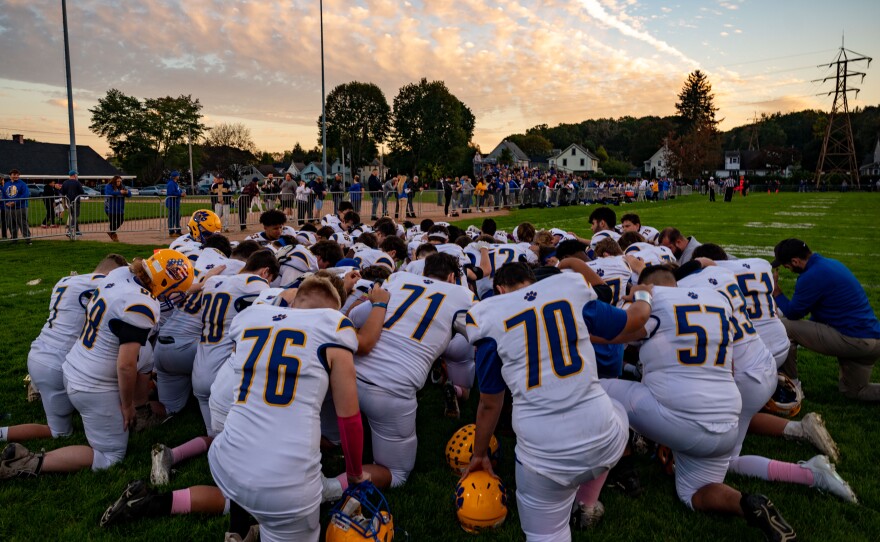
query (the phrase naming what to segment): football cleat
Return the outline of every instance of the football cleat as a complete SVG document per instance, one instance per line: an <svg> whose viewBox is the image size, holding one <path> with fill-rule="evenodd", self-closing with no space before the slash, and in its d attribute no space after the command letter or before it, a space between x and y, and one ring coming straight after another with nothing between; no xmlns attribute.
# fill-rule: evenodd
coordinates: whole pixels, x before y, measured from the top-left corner
<svg viewBox="0 0 880 542"><path fill-rule="evenodd" d="M803 440L809 442L825 455L833 462L839 461L839 451L835 442L826 428L823 419L818 413L813 412L807 414L800 422L803 433Z"/></svg>
<svg viewBox="0 0 880 542"><path fill-rule="evenodd" d="M804 395L800 385L784 374L779 373L777 387L773 395L768 401L763 409L766 412L786 417L795 417L800 411Z"/></svg>
<svg viewBox="0 0 880 542"><path fill-rule="evenodd" d="M447 444L445 453L447 462L454 472L460 475L465 471L470 463L473 452L473 448L475 433L475 424L468 424L457 431L450 439ZM499 442L494 435L490 438L489 456L493 466L496 466L500 453Z"/></svg>
<svg viewBox="0 0 880 542"><path fill-rule="evenodd" d="M260 525L252 525L249 530L246 536L243 538L237 533L229 532L225 533L224 542L258 542L260 539Z"/></svg>
<svg viewBox="0 0 880 542"><path fill-rule="evenodd" d="M602 503L598 501L595 506L587 506L580 502L575 502L573 506L571 518L570 522L572 526L577 529L588 529L596 526L604 514L605 509Z"/></svg>
<svg viewBox="0 0 880 542"><path fill-rule="evenodd" d="M818 455L807 461L800 461L798 464L802 467L810 470L814 476L814 483L811 487L827 492L853 504L857 504L858 502L856 495L848 484L836 471L834 466L829 462L827 457L823 455Z"/></svg>
<svg viewBox="0 0 880 542"><path fill-rule="evenodd" d="M151 409L150 403L136 407L136 414L134 423L133 432L141 432L155 427L161 424L169 418L158 414Z"/></svg>
<svg viewBox="0 0 880 542"><path fill-rule="evenodd" d="M444 413L447 418L456 419L460 418L460 410L457 396L454 385L448 381L443 385L444 407Z"/></svg>
<svg viewBox="0 0 880 542"><path fill-rule="evenodd" d="M156 486L166 485L169 483L173 458L171 449L162 444L155 444L151 451L151 467L150 482Z"/></svg>
<svg viewBox="0 0 880 542"><path fill-rule="evenodd" d="M350 487L343 493L342 498L333 508L330 513L330 521L327 528L325 542L352 542L361 541L390 542L394 539L395 530L391 514L384 496L369 480Z"/></svg>
<svg viewBox="0 0 880 542"><path fill-rule="evenodd" d="M340 482L334 478L328 478L321 474L322 488L322 503L327 502L334 502L340 499L344 492L342 488L341 482Z"/></svg>
<svg viewBox="0 0 880 542"><path fill-rule="evenodd" d="M0 453L0 480L5 479L35 477L40 473L44 457L44 452L34 453L18 443L9 443Z"/></svg>
<svg viewBox="0 0 880 542"><path fill-rule="evenodd" d="M762 495L743 493L740 501L740 505L744 513L747 523L760 529L770 542L793 542L797 539L795 531L785 520L767 497Z"/></svg>
<svg viewBox="0 0 880 542"><path fill-rule="evenodd" d="M33 383L29 374L25 376L24 381L26 385L27 401L30 402L36 402L41 401L41 396L39 391Z"/></svg>
<svg viewBox="0 0 880 542"><path fill-rule="evenodd" d="M674 455L671 449L664 445L658 445L656 453L657 458L661 464L665 473L669 475L674 475L675 471L675 466Z"/></svg>
<svg viewBox="0 0 880 542"><path fill-rule="evenodd" d="M191 237L203 244L208 237L220 232L222 229L222 222L219 216L211 210L205 209L199 209L194 212L188 222L188 228Z"/></svg>
<svg viewBox="0 0 880 542"><path fill-rule="evenodd" d="M149 488L143 480L137 480L129 483L119 498L105 511L100 520L99 525L105 527L119 522L137 519L156 515L154 509L150 504L156 499L157 494L155 490Z"/></svg>
<svg viewBox="0 0 880 542"><path fill-rule="evenodd" d="M476 471L469 474L458 483L455 493L456 516L461 526L466 532L475 533L484 530L497 528L504 523L508 512L506 504L507 500L506 490L499 479L484 471Z"/></svg>

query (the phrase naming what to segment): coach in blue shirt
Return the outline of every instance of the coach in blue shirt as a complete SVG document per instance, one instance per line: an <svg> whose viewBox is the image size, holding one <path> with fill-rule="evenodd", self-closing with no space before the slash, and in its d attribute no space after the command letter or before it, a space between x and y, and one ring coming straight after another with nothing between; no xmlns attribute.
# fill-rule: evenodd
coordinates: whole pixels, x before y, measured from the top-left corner
<svg viewBox="0 0 880 542"><path fill-rule="evenodd" d="M180 223L181 203L181 198L185 196L184 192L178 184L179 172L172 170L166 189L166 197L165 204L168 210L168 221L169 237L174 237L182 234Z"/></svg>
<svg viewBox="0 0 880 542"><path fill-rule="evenodd" d="M2 200L5 210L13 242L17 242L19 231L28 244L31 244L31 235L28 223L28 200L30 196L29 189L26 183L19 178L19 172L16 168L10 171L10 180L2 185Z"/></svg>
<svg viewBox="0 0 880 542"><path fill-rule="evenodd" d="M790 300L779 288L777 273L774 269L775 285L773 295L780 311L785 315L782 319L792 344L782 371L792 378L797 378L797 344L824 355L837 357L840 365L839 389L848 397L868 401L880 401L880 384L871 384L870 379L873 366L880 357L880 326L863 288L852 272L840 262L812 252L803 241L796 239L785 239L775 246L773 268L782 266L798 274L794 293ZM810 313L811 320L801 320Z"/></svg>

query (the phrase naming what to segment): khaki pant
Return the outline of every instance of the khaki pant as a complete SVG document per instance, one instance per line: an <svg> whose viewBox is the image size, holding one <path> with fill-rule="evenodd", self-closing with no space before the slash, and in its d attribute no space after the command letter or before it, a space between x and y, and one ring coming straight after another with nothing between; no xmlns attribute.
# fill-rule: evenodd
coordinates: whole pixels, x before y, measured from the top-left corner
<svg viewBox="0 0 880 542"><path fill-rule="evenodd" d="M781 317L791 343L789 354L780 371L792 378L797 378L797 346L800 345L810 350L821 354L838 358L839 366L839 390L850 398L866 401L880 401L880 384L869 383L874 365L880 357L880 339L864 339L845 336L827 325L807 320L789 320Z"/></svg>

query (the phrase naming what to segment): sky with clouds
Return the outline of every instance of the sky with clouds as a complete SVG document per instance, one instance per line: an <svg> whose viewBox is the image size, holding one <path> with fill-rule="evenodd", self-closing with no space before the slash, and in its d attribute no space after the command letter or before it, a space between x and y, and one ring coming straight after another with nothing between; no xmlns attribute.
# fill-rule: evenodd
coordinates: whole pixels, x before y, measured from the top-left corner
<svg viewBox="0 0 880 542"><path fill-rule="evenodd" d="M834 88L811 81L833 73L816 65L834 60L845 32L847 48L880 59L876 26L880 18L880 2L868 0L724 0L720 1L554 0L324 0L326 89L351 80L370 81L382 87L390 104L401 85L423 78L440 79L476 114L475 142L487 153L502 137L542 123L578 122L590 118L673 114L676 95L689 71L700 68L710 75L725 130L747 122L755 114L830 107L830 98L815 95ZM90 109L111 87L139 97L191 94L201 100L207 123L242 122L249 126L259 148L271 151L290 149L297 140L309 148L317 143L316 123L321 107L320 35L318 1L156 0L69 0L68 6L77 142L106 153L107 142L89 132ZM67 121L61 9L58 0L0 0L0 134L23 133L34 140L67 142ZM880 73L870 69L854 105L880 105Z"/></svg>

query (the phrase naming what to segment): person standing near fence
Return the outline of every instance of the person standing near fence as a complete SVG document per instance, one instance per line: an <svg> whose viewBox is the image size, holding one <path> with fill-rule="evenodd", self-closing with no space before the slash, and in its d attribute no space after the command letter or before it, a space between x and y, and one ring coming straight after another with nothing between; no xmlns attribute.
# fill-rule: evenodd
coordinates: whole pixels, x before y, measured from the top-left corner
<svg viewBox="0 0 880 542"><path fill-rule="evenodd" d="M166 197L165 204L168 214L168 220L169 238L175 238L183 234L180 224L181 204L181 199L185 197L185 193L178 183L179 173L177 170L171 172L169 180L166 187Z"/></svg>
<svg viewBox="0 0 880 542"><path fill-rule="evenodd" d="M334 213L338 212L339 204L343 201L344 193L344 185L340 174L337 173L329 188L331 192L334 205Z"/></svg>
<svg viewBox="0 0 880 542"><path fill-rule="evenodd" d="M353 209L356 213L360 214L363 191L363 187L360 181L359 175L355 175L352 183L349 189L349 194Z"/></svg>
<svg viewBox="0 0 880 542"><path fill-rule="evenodd" d="M104 209L109 219L109 230L108 235L114 243L119 241L117 231L124 221L125 198L132 196L122 183L122 178L118 175L113 177L103 190L105 198L104 203Z"/></svg>
<svg viewBox="0 0 880 542"><path fill-rule="evenodd" d="M215 177L209 191L211 195L211 201L214 211L221 219L224 232L229 232L229 221L231 198L231 188L219 172Z"/></svg>
<svg viewBox="0 0 880 542"><path fill-rule="evenodd" d="M68 179L61 185L60 194L69 210L68 221L68 236L72 239L76 236L81 236L79 225L80 200L78 198L85 194L82 184L78 179L77 171L70 170Z"/></svg>
<svg viewBox="0 0 880 542"><path fill-rule="evenodd" d="M46 212L46 215L42 223L42 228L52 228L57 227L55 223L57 215L55 205L55 201L59 194L59 186L55 180L50 180L45 183L42 196Z"/></svg>
<svg viewBox="0 0 880 542"><path fill-rule="evenodd" d="M240 230L243 231L246 229L248 215L252 205L252 201L254 197L258 197L259 193L259 189L257 185L257 177L253 177L250 183L249 183L243 187L237 203L238 207L240 223Z"/></svg>
<svg viewBox="0 0 880 542"><path fill-rule="evenodd" d="M371 220L373 221L377 220L377 212L383 196L382 189L382 183L378 176L378 170L374 169L368 179L367 186L371 199Z"/></svg>
<svg viewBox="0 0 880 542"><path fill-rule="evenodd" d="M452 198L453 188L451 183L451 179L441 178L440 181L440 186L442 194L444 198L444 215L449 218L450 215L450 203Z"/></svg>
<svg viewBox="0 0 880 542"><path fill-rule="evenodd" d="M714 202L716 201L715 197L716 185L714 177L710 177L707 185L709 193L709 201Z"/></svg>
<svg viewBox="0 0 880 542"><path fill-rule="evenodd" d="M20 172L16 169L10 170L10 180L3 185L2 192L2 199L6 212L9 230L13 243L17 242L19 231L28 245L32 244L30 231L28 223L28 199L30 195L28 186L19 178Z"/></svg>
<svg viewBox="0 0 880 542"><path fill-rule="evenodd" d="M323 207L323 203L326 193L326 187L321 176L319 176L314 179L312 186L311 184L312 193L310 200L308 212L308 217L310 220L314 218L319 217ZM314 202L314 214L313 211L312 202Z"/></svg>
<svg viewBox="0 0 880 542"><path fill-rule="evenodd" d="M301 180L296 190L296 197L297 211L298 225L302 226L306 221L309 209L309 203L312 193L312 189L308 187L305 180Z"/></svg>
<svg viewBox="0 0 880 542"><path fill-rule="evenodd" d="M284 213L289 217L293 215L294 195L296 191L298 183L294 181L291 173L286 173L285 177L280 186L281 208Z"/></svg>

